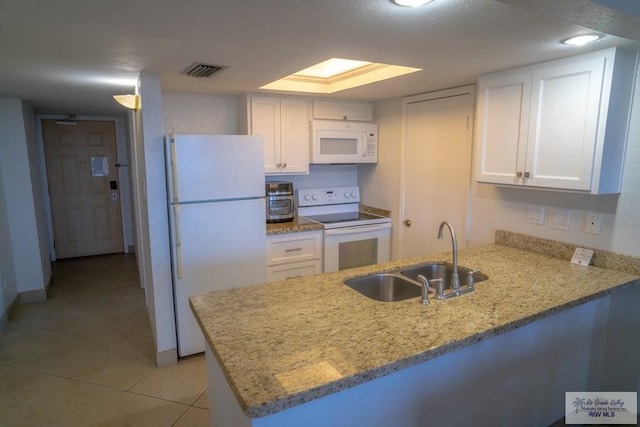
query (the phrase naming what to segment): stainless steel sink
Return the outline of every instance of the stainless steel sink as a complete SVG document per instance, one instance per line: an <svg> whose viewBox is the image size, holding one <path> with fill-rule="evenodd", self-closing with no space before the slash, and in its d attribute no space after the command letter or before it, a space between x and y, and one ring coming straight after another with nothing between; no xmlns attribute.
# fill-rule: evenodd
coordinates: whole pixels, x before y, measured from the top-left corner
<svg viewBox="0 0 640 427"><path fill-rule="evenodd" d="M366 296L372 299L385 302L390 302L399 301L420 296L422 290L420 285L403 276L392 273L380 273L367 276L345 280L344 283L353 289Z"/></svg>
<svg viewBox="0 0 640 427"><path fill-rule="evenodd" d="M418 280L417 276L422 275L429 280L440 278L443 280L443 286L445 290L451 289L451 279L454 267L453 265L448 263L435 262L420 265L413 267L401 270L400 274L414 280ZM466 286L468 283L469 273L472 272L474 283L482 282L489 277L479 272L475 272L467 268L458 266L458 271L461 287Z"/></svg>
<svg viewBox="0 0 640 427"><path fill-rule="evenodd" d="M422 283L418 276L422 274L427 280L442 279L442 289L437 292L433 287L433 283L430 282L429 293L437 293L436 299L444 299L473 291L476 284L489 278L477 270L471 270L465 267L458 266L460 289L458 293L452 291L451 280L454 268L453 264L441 262L431 262L386 273L379 273L351 279L344 280L345 284L363 295L375 300L386 302L393 302L421 296L422 292ZM473 277L473 284L469 287L469 277ZM427 305L428 301L423 303Z"/></svg>

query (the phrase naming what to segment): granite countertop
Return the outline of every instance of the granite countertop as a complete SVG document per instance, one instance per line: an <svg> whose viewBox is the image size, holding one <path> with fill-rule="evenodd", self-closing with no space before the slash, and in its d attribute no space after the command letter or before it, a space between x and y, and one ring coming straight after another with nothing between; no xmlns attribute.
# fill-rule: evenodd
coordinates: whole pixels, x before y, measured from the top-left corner
<svg viewBox="0 0 640 427"><path fill-rule="evenodd" d="M296 216L292 221L277 223L266 223L266 230L267 236L308 231L321 230L323 229L323 225L303 217Z"/></svg>
<svg viewBox="0 0 640 427"><path fill-rule="evenodd" d="M381 271L388 271L429 261L451 261L450 252L344 271L215 292L191 298L191 304L205 336L242 408L250 418L262 417L316 399L437 357L627 287L640 285L639 275L592 266L586 267L571 264L567 260L499 244L489 244L459 251L459 265L473 269L480 268L490 279L477 284L475 292L443 301L432 299L427 307L419 303L420 297L394 303L371 300L343 284L343 279Z"/></svg>

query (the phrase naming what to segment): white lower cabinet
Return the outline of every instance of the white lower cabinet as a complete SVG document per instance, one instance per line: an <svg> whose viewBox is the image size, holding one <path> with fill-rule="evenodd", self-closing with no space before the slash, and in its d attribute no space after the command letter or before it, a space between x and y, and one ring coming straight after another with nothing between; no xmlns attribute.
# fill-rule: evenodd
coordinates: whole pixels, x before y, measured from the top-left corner
<svg viewBox="0 0 640 427"><path fill-rule="evenodd" d="M637 53L612 48L605 50L521 68L481 76L478 81L476 144L476 180L481 182L528 187L578 191L594 194L620 193L633 85L637 62Z"/></svg>
<svg viewBox="0 0 640 427"><path fill-rule="evenodd" d="M323 247L322 230L316 231L304 232L270 236L267 237L267 281L273 281L282 280L295 277L312 275L322 273L322 259Z"/></svg>

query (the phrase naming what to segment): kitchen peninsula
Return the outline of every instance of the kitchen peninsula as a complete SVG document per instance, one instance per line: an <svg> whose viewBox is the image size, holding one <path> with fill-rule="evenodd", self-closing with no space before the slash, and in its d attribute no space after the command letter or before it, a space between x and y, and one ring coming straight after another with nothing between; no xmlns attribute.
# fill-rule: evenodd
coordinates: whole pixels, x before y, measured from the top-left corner
<svg viewBox="0 0 640 427"><path fill-rule="evenodd" d="M372 301L341 283L343 279L381 271L388 271L429 261L451 260L450 252L338 272L216 292L191 298L191 305L206 338L211 425L257 426L386 425L462 425L478 419L490 424L515 425L548 425L564 415L564 391L596 390L606 386L602 378L623 367L611 361L616 350L612 321L621 316L617 307L640 297L640 269L637 259L622 259L627 271L570 264L568 260L513 247L522 236L499 231L496 243L459 251L459 265L480 270L490 278L478 284L473 293L443 301L432 300L430 305L421 305L418 298L392 303ZM604 256L599 261L615 263Z"/></svg>

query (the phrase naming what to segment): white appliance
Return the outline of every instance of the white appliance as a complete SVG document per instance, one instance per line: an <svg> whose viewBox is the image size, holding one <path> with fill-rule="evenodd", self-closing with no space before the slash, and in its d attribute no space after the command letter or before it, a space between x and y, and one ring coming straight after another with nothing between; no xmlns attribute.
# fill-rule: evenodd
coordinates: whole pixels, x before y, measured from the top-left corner
<svg viewBox="0 0 640 427"><path fill-rule="evenodd" d="M179 356L186 356L204 351L204 339L189 306L188 296L217 290L266 282L266 250L264 170L264 151L262 137L233 135L169 135L165 139L166 168L175 313Z"/></svg>
<svg viewBox="0 0 640 427"><path fill-rule="evenodd" d="M390 258L390 242L391 222L389 218L359 211L360 192L357 186L344 187L297 189L298 216L302 216L323 225L324 231L324 272L330 272L379 263L388 262Z"/></svg>
<svg viewBox="0 0 640 427"><path fill-rule="evenodd" d="M378 129L377 124L364 122L321 120L312 120L311 126L310 164L341 164L364 163L377 163Z"/></svg>

